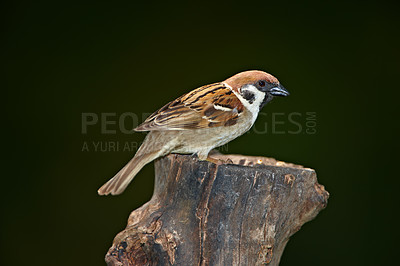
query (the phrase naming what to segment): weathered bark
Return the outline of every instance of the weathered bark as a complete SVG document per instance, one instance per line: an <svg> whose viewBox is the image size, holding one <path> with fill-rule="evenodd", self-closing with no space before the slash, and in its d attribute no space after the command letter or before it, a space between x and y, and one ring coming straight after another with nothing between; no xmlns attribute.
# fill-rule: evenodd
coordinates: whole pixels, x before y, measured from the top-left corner
<svg viewBox="0 0 400 266"><path fill-rule="evenodd" d="M117 235L106 256L107 265L229 265L278 265L285 246L291 236L300 229L303 224L311 220L326 206L329 195L322 185L318 184L315 171L301 166L277 161L270 158L235 155L217 155L224 160L230 159L233 164L216 165L208 162L198 161L195 157L187 155L170 155L156 161L155 166L156 171L155 190L152 199L141 207L131 213L126 229Z"/></svg>

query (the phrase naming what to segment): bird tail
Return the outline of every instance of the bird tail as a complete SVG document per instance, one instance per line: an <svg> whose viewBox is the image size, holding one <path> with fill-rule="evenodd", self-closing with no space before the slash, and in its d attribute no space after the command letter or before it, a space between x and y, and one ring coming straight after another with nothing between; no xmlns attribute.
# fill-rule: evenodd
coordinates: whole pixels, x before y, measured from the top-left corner
<svg viewBox="0 0 400 266"><path fill-rule="evenodd" d="M98 193L100 195L107 195L109 194L114 195L118 195L122 193L133 179L138 172L148 163L158 157L158 153L146 153L148 154L136 155L111 179L107 182L101 187L99 188Z"/></svg>

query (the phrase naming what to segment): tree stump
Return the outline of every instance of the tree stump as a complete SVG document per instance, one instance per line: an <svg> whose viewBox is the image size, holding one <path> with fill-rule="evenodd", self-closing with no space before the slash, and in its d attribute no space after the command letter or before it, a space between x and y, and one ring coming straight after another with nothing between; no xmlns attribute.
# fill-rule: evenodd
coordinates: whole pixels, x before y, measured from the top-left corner
<svg viewBox="0 0 400 266"><path fill-rule="evenodd" d="M303 224L313 219L326 206L329 195L322 185L318 185L315 170L297 165L277 161L271 158L236 155L212 155L230 163L219 165L199 160L195 156L171 154L156 161L155 166L156 177L154 194L151 200L131 213L126 229L117 235L105 258L108 265L278 265L285 246L292 235L300 229Z"/></svg>

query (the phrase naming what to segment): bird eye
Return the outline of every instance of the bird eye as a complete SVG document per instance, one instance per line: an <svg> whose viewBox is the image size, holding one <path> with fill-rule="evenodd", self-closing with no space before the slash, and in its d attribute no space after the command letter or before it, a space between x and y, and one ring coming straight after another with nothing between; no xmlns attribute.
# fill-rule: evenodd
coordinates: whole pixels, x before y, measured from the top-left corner
<svg viewBox="0 0 400 266"><path fill-rule="evenodd" d="M262 80L258 82L258 83L260 87L264 87L266 85L265 81Z"/></svg>

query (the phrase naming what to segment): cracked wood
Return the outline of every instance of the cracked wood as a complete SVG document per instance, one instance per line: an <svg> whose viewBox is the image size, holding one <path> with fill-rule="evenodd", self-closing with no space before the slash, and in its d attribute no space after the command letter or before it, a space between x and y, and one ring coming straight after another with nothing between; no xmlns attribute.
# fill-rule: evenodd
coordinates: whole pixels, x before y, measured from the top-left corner
<svg viewBox="0 0 400 266"><path fill-rule="evenodd" d="M277 161L271 158L236 155L213 155L214 158L232 162L232 164L217 165L204 161L198 161L194 156L174 154L155 161L156 175L154 195L150 201L131 213L127 227L115 237L113 244L106 256L107 265L278 265L285 246L291 236L300 229L303 224L311 220L326 206L329 195L322 185L318 184L314 170L297 165Z"/></svg>

